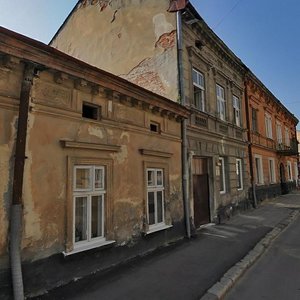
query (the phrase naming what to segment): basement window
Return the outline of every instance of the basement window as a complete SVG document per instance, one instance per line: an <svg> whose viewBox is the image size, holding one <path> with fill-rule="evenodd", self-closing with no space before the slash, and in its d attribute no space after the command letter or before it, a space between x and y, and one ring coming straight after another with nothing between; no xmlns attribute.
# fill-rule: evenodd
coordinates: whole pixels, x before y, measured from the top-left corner
<svg viewBox="0 0 300 300"><path fill-rule="evenodd" d="M159 133L160 131L160 127L159 123L151 122L150 123L150 131L153 132Z"/></svg>
<svg viewBox="0 0 300 300"><path fill-rule="evenodd" d="M83 101L82 108L82 117L94 120L100 120L101 111L101 107L96 105L84 102Z"/></svg>

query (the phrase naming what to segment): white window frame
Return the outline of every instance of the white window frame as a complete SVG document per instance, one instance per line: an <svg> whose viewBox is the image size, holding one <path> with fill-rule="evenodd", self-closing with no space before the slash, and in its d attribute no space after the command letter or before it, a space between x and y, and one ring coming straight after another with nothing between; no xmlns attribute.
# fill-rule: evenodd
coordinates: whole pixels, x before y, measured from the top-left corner
<svg viewBox="0 0 300 300"><path fill-rule="evenodd" d="M269 177L271 185L272 184L276 183L276 179L275 166L275 159L273 158L269 158L268 161Z"/></svg>
<svg viewBox="0 0 300 300"><path fill-rule="evenodd" d="M292 161L287 161L287 169L288 177L288 181L293 181L292 167L291 162Z"/></svg>
<svg viewBox="0 0 300 300"><path fill-rule="evenodd" d="M201 111L205 112L205 88L204 83L205 85L205 79L203 74L194 68L193 67L192 74L193 83L194 91L194 97L193 102L195 107ZM196 89L199 94L200 92L201 98L201 103L196 103L195 92Z"/></svg>
<svg viewBox="0 0 300 300"><path fill-rule="evenodd" d="M263 185L264 183L264 178L263 167L262 156L260 155L255 155L254 158L256 174L256 178L255 178L257 186L258 185ZM259 163L258 169L256 163L258 159Z"/></svg>
<svg viewBox="0 0 300 300"><path fill-rule="evenodd" d="M290 145L290 135L289 128L285 126L285 145L289 147Z"/></svg>
<svg viewBox="0 0 300 300"><path fill-rule="evenodd" d="M278 120L276 123L276 130L277 138L277 142L280 146L283 142L282 129L282 126L280 122Z"/></svg>
<svg viewBox="0 0 300 300"><path fill-rule="evenodd" d="M225 168L225 158L223 157L219 157L219 164L221 164L221 171L223 172L220 172L220 194L225 194L226 192L226 185ZM223 190L221 190L221 180L223 183Z"/></svg>
<svg viewBox="0 0 300 300"><path fill-rule="evenodd" d="M233 103L234 117L235 125L236 125L240 127L241 125L241 102L239 98L237 96L233 95Z"/></svg>
<svg viewBox="0 0 300 300"><path fill-rule="evenodd" d="M103 166L79 165L75 165L73 171L74 169L73 182L73 238L74 252L79 252L75 250L84 250L92 248L96 245L100 244L106 241L105 236L105 196L106 192L105 187L105 167ZM76 199L81 197L87 197L87 216L86 214L87 230L86 234L88 239L81 241L76 241L76 234L75 230L76 222ZM101 199L101 206L102 204L101 213L102 211L101 220L101 228L102 230L101 235L93 238L91 230L92 212L92 196L99 196ZM76 169L89 169L89 178L90 186L85 189L76 188ZM96 189L95 184L95 170L102 170L102 174L101 187Z"/></svg>
<svg viewBox="0 0 300 300"><path fill-rule="evenodd" d="M266 137L272 139L273 139L272 128L272 118L270 114L266 113L265 114L265 125Z"/></svg>
<svg viewBox="0 0 300 300"><path fill-rule="evenodd" d="M216 84L216 88L217 102L217 112L220 119L224 121L226 120L226 106L225 93L225 89L221 86L218 84Z"/></svg>
<svg viewBox="0 0 300 300"><path fill-rule="evenodd" d="M239 181L241 182L241 186L236 189L240 191L243 190L243 170L242 159L236 159L236 172L238 183Z"/></svg>
<svg viewBox="0 0 300 300"><path fill-rule="evenodd" d="M165 194L164 179L164 170L160 168L147 168L146 171L146 175L147 197L147 219L149 227L149 231L155 231L160 228L164 228L166 227L165 220L165 201L164 196L165 198L164 192ZM154 224L149 224L149 195L150 191L154 193ZM158 223L157 199L157 195L158 191L162 193L162 221ZM154 185L149 185L148 180L148 172L154 172ZM158 172L162 172L162 180L161 184L158 184L157 178L157 174Z"/></svg>

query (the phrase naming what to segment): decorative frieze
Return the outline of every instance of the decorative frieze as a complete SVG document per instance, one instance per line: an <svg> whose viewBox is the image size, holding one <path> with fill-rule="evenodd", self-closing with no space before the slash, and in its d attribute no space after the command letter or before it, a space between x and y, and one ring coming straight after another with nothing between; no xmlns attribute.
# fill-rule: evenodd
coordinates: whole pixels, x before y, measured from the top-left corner
<svg viewBox="0 0 300 300"><path fill-rule="evenodd" d="M72 91L68 89L47 83L39 81L36 81L34 85L33 92L33 96L34 102L44 104L46 105L59 107L64 108L71 108L72 106Z"/></svg>

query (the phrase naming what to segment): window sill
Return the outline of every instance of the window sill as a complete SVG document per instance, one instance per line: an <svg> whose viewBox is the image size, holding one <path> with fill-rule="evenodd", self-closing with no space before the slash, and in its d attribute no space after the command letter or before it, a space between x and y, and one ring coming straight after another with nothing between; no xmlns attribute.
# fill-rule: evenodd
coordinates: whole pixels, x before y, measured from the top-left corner
<svg viewBox="0 0 300 300"><path fill-rule="evenodd" d="M163 224L161 225L160 225L153 227L146 232L145 231L145 235L147 235L160 231L165 230L169 228L173 227L173 225L169 225Z"/></svg>
<svg viewBox="0 0 300 300"><path fill-rule="evenodd" d="M99 241L85 243L81 245L74 246L74 248L72 251L68 252L63 252L64 257L78 253L96 248L98 248L115 243L115 241L113 240L97 240Z"/></svg>

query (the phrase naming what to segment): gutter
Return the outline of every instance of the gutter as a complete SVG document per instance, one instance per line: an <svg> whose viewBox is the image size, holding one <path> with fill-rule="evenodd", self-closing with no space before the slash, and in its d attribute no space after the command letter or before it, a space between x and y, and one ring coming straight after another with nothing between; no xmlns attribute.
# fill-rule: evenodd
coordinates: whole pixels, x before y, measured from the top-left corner
<svg viewBox="0 0 300 300"><path fill-rule="evenodd" d="M22 193L23 187L24 168L26 156L25 155L27 131L27 125L29 109L30 96L34 73L34 66L29 63L25 63L25 64L19 102L19 112L15 156L14 166L13 185L12 203L10 221L10 249L9 247L10 254L11 274L12 278L13 292L15 300L20 300L24 299L24 293L21 262L21 253L22 227L23 205Z"/></svg>
<svg viewBox="0 0 300 300"><path fill-rule="evenodd" d="M187 158L188 160L187 153L187 120L183 119L181 123L182 137L182 179L183 177L182 183L183 195L184 209L186 229L186 235L189 239L191 236L190 210L189 204L188 193L188 167ZM183 63L182 28L182 24L181 11L176 11L177 35L177 39L178 61L178 75L179 87L180 101L181 105L185 106L185 95L184 86L183 67Z"/></svg>
<svg viewBox="0 0 300 300"><path fill-rule="evenodd" d="M252 190L253 200L253 204L254 208L257 208L256 185L255 187L254 177L253 162L252 144L250 124L250 120L249 101L248 96L246 78L244 84L245 85L245 89L246 115L247 128L248 146L249 163L250 173L250 177Z"/></svg>

